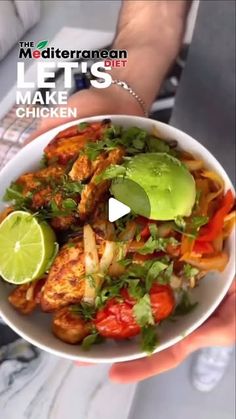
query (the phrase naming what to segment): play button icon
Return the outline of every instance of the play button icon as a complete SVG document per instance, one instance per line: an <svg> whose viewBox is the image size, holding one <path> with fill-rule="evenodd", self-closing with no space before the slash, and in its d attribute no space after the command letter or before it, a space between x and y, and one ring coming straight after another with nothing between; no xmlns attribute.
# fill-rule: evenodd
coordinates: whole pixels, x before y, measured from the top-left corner
<svg viewBox="0 0 236 419"><path fill-rule="evenodd" d="M126 205L114 198L110 198L108 202L108 218L110 222L113 222L121 218L126 215L131 211L130 207Z"/></svg>

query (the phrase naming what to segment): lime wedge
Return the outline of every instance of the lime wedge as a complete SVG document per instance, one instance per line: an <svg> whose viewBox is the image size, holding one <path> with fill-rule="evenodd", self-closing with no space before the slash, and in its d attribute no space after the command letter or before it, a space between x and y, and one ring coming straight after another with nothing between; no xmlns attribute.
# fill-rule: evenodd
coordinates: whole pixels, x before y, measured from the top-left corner
<svg viewBox="0 0 236 419"><path fill-rule="evenodd" d="M7 282L15 284L21 284L29 282L42 276L48 268L55 255L55 249L57 249L56 237L50 226L45 222L40 222L30 213L22 211L14 211L8 215L0 225L0 276Z"/></svg>

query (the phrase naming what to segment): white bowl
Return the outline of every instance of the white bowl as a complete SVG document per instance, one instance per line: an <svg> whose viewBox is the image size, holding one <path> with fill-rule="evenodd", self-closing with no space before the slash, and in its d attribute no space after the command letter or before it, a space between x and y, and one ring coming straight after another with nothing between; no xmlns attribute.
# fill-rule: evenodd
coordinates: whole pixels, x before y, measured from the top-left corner
<svg viewBox="0 0 236 419"><path fill-rule="evenodd" d="M38 311L28 317L20 314L12 308L7 299L11 286L0 280L0 314L4 320L15 332L34 345L55 355L74 360L102 363L107 363L133 360L146 356L140 350L138 337L128 341L118 342L108 341L102 344L93 346L90 351L85 352L79 345L71 345L64 343L52 335L51 328L51 315ZM233 187L227 174L220 164L210 152L193 138L173 127L153 120L139 117L106 115L87 118L67 123L51 130L39 137L20 151L4 168L0 174L0 198L9 184L23 173L37 168L45 146L61 130L83 121L94 122L108 117L115 123L125 127L137 126L150 132L155 126L162 138L177 140L180 147L192 153L203 160L206 166L219 174L224 180L226 190ZM226 242L226 249L230 256L229 262L224 272L208 274L201 282L200 286L192 291L192 298L199 302L198 306L189 314L179 318L177 322L165 322L161 328L160 343L155 352L159 352L173 345L198 328L214 311L223 299L231 284L234 276L235 232ZM0 211L5 205L0 200Z"/></svg>

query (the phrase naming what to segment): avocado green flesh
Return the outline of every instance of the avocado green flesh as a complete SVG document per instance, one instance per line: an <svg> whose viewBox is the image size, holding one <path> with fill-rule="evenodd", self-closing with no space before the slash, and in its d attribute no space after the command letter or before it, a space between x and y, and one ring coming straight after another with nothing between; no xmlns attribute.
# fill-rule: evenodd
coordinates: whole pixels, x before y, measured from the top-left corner
<svg viewBox="0 0 236 419"><path fill-rule="evenodd" d="M194 179L186 167L177 159L165 153L147 153L136 155L125 163L126 173L124 177L113 180L111 188L111 193L119 200L130 207L136 213L155 220L170 220L174 219L178 216L190 216L195 201L196 193L195 183Z"/></svg>

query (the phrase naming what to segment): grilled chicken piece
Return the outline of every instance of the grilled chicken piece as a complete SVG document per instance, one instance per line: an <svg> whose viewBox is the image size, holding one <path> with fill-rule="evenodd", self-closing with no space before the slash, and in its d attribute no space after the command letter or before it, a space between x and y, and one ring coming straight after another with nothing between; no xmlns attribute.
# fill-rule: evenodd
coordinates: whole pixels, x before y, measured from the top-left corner
<svg viewBox="0 0 236 419"><path fill-rule="evenodd" d="M85 287L85 282L84 278L85 274L84 258L83 243L81 240L76 242L64 245L57 256L50 270L42 293L41 304L43 310L48 312L57 310L67 305L79 302L83 296Z"/></svg>
<svg viewBox="0 0 236 419"><path fill-rule="evenodd" d="M65 170L65 168L59 165L55 165L53 166L47 167L43 169L39 170L35 172L30 172L25 174L21 176L17 179L16 183L22 186L23 188L23 195L25 195L29 192L34 190L44 183L44 181L46 185L49 178L58 179L64 174Z"/></svg>
<svg viewBox="0 0 236 419"><path fill-rule="evenodd" d="M30 314L35 308L40 301L41 293L46 277L30 283L17 286L11 293L8 298L9 302L11 303L16 310L23 314Z"/></svg>
<svg viewBox="0 0 236 419"><path fill-rule="evenodd" d="M56 312L54 316L53 321L52 328L53 332L58 338L67 343L74 344L81 342L90 332L90 323L85 323L83 319L76 313L71 311L69 307L64 307Z"/></svg>
<svg viewBox="0 0 236 419"><path fill-rule="evenodd" d="M44 150L48 163L49 163L57 158L58 163L62 164L66 164L70 160L77 157L78 153L83 149L87 142L96 141L100 139L104 130L106 129L107 125L106 123L96 122L89 125L83 128L78 125L65 130L60 133L48 144Z"/></svg>
<svg viewBox="0 0 236 419"><path fill-rule="evenodd" d="M78 158L73 165L71 170L69 173L70 178L73 180L78 181L82 181L87 179L91 177L93 172L93 167L94 163L97 159L94 161L90 160L87 155L83 154L82 155L78 157Z"/></svg>
<svg viewBox="0 0 236 419"><path fill-rule="evenodd" d="M23 195L27 195L28 192L32 192L32 201L30 205L32 210L36 210L48 206L52 200L57 204L60 210L63 200L63 196L61 192L56 193L53 187L49 181L53 180L55 184L59 182L65 172L64 166L54 165L38 171L34 173L28 173L20 177L15 183L19 184L23 186ZM54 229L59 230L64 230L70 228L73 223L77 222L75 216L71 215L62 215L52 218L50 221L50 223Z"/></svg>
<svg viewBox="0 0 236 419"><path fill-rule="evenodd" d="M84 220L92 214L100 201L101 201L106 192L108 192L110 185L110 180L101 181L100 183L96 183L96 177L101 173L109 166L113 164L118 164L122 162L123 157L125 153L123 148L118 147L108 152L104 155L97 164L96 169L90 181L84 188L81 195L81 199L78 207L80 216L80 218Z"/></svg>

